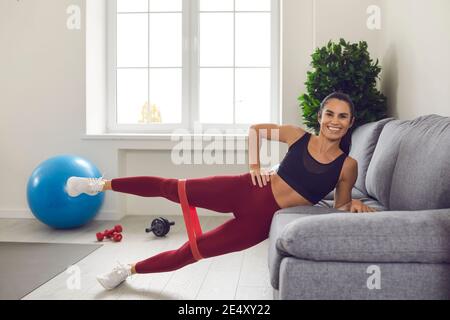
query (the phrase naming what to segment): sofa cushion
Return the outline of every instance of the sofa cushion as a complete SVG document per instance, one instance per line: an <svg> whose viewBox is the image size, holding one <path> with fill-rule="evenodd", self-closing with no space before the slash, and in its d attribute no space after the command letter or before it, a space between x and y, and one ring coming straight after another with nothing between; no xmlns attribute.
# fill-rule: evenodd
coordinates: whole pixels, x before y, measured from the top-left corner
<svg viewBox="0 0 450 320"><path fill-rule="evenodd" d="M366 124L355 129L352 135L352 144L349 156L358 161L358 177L356 182L354 188L360 191L363 195L359 197L353 197L354 199L358 199L367 196L366 181L366 174L374 151L383 128L389 122L395 120L394 118L388 118L375 122ZM333 200L335 191L334 189L323 199L327 200Z"/></svg>
<svg viewBox="0 0 450 320"><path fill-rule="evenodd" d="M394 263L351 263L332 261L334 262L317 262L292 258L284 258L280 267L280 288L275 298L283 300L450 300L450 264ZM368 288L370 278L378 268L380 278L381 289Z"/></svg>
<svg viewBox="0 0 450 320"><path fill-rule="evenodd" d="M277 249L276 244L278 239L283 231L284 227L290 223L299 219L310 216L320 214L335 213L337 209L321 208L316 208L305 206L296 207L288 208L277 211L273 218L269 235L269 250L268 259L271 283L274 288L278 288L279 274L279 269L281 261L283 257Z"/></svg>
<svg viewBox="0 0 450 320"><path fill-rule="evenodd" d="M370 213L338 213L326 215L318 215L306 217L291 222L285 226L277 242L277 248L280 252L280 256L290 255L301 259L319 261L377 262L393 262L406 263L410 262L425 263L450 263L450 209L442 209L438 210L412 211L397 211Z"/></svg>
<svg viewBox="0 0 450 320"><path fill-rule="evenodd" d="M384 206L392 210L416 210L450 208L450 118L434 115L420 117L411 121L396 120L386 124L381 134L367 172L366 184L368 195L377 200Z"/></svg>
<svg viewBox="0 0 450 320"><path fill-rule="evenodd" d="M352 144L349 156L355 159L358 163L358 176L355 187L367 196L366 181L366 174L380 135L385 125L396 119L392 118L388 118L375 122L366 124L355 129L352 135Z"/></svg>

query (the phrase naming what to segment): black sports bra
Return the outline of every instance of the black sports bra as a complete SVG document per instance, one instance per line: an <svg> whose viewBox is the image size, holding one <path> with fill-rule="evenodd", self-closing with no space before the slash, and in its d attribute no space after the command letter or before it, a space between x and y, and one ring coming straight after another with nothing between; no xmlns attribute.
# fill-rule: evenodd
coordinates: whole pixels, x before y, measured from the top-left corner
<svg viewBox="0 0 450 320"><path fill-rule="evenodd" d="M278 174L285 182L301 195L314 205L316 204L332 191L337 185L342 168L347 155L344 153L337 158L332 163L324 164L319 162L308 152L308 145L311 137L311 133L305 133L302 137L289 147L289 150L279 167Z"/></svg>

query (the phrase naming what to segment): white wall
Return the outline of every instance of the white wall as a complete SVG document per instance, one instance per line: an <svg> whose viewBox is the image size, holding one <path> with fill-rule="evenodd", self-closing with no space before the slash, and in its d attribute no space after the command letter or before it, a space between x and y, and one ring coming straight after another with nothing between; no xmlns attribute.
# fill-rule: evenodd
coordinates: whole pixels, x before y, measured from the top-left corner
<svg viewBox="0 0 450 320"><path fill-rule="evenodd" d="M298 125L302 123L302 120L297 99L305 89L306 73L310 69L309 65L311 61L310 55L312 54L314 46L313 23L313 1L282 0L282 27L281 31L282 47L282 56L281 60L282 66L282 86L283 112L282 123L287 124Z"/></svg>
<svg viewBox="0 0 450 320"><path fill-rule="evenodd" d="M84 15L85 0L42 0L38 1L0 1L0 148L2 156L0 160L0 217L30 217L26 200L26 186L29 175L41 161L58 154L76 154L92 160L108 178L137 175L155 175L184 178L223 174L244 173L247 169L247 165L175 166L170 163L170 151L164 151L164 141L129 139L116 140L102 139L84 139L86 90L85 85L85 26L79 31L69 31L66 27L66 10L69 5L79 5ZM372 32L365 27L366 7L379 1L353 0L283 0L283 33L282 74L283 123L299 124L301 119L297 98L303 91L311 54L315 44L321 45L333 38L343 37L351 41L368 40L373 57L382 56L389 72L385 72L384 90L394 97L391 113L403 117L410 117L431 113L448 114L448 108L437 102L448 97L448 57L449 10L446 0L424 1L417 10L405 3L421 1L404 0L404 6L380 1L387 13L385 30ZM144 199L108 193L99 219L119 218L124 214L180 214L179 206L160 199ZM394 24L405 6L415 13L411 17L400 18L401 25ZM420 20L428 23L415 25L413 33L406 27L418 19L418 11L423 14ZM417 93L408 100L407 90L411 85ZM432 103L424 103L424 98L422 92L431 94ZM420 48L421 42L429 47ZM414 54L408 48L414 48Z"/></svg>
<svg viewBox="0 0 450 320"><path fill-rule="evenodd" d="M73 153L88 157L94 161L98 160L105 145L96 145L97 152L93 152L94 148L80 140L83 126L84 88L84 34L80 31L69 31L66 27L66 8L71 4L83 4L76 0L48 0L44 1L0 1L0 143L2 155L0 169L0 176L3 182L0 186L0 214L4 216L24 216L27 208L25 190L28 177L37 164L52 155L66 153Z"/></svg>
<svg viewBox="0 0 450 320"><path fill-rule="evenodd" d="M383 69L379 85L382 91L388 98L388 114L399 119L410 119L429 114L450 115L450 1L446 0L311 0L304 1L291 0L284 0L284 6L283 63L283 100L285 123L298 123L301 118L296 108L298 93L304 91L305 74L310 63L309 52L310 48L324 45L330 40L336 41L341 37L352 42L364 40L368 43L372 59L378 59ZM369 30L366 24L368 17L367 8L372 5L381 7L381 30Z"/></svg>
<svg viewBox="0 0 450 320"><path fill-rule="evenodd" d="M330 40L337 41L341 38L351 42L367 41L368 48L372 58L375 60L379 57L380 30L370 30L367 26L367 21L369 16L367 13L367 7L374 5L380 5L380 0L333 0L315 0L315 41L316 45L320 47L326 45Z"/></svg>
<svg viewBox="0 0 450 320"><path fill-rule="evenodd" d="M302 124L301 112L299 108L298 98L305 90L306 73L310 70L311 56L315 48L326 45L330 40L338 41L341 37L351 42L367 41L371 55L374 60L380 57L380 42L381 32L377 30L369 30L366 25L367 17L367 8L371 5L379 5L381 0L283 0L282 21L282 46L283 50L282 59L283 82L282 86L283 108L283 124Z"/></svg>
<svg viewBox="0 0 450 320"><path fill-rule="evenodd" d="M390 109L393 116L402 119L413 119L419 116L433 113L444 116L450 116L450 0L397 0L393 1L383 0L382 4L384 16L383 21L381 50L383 54L381 62L384 68L382 87L389 99Z"/></svg>

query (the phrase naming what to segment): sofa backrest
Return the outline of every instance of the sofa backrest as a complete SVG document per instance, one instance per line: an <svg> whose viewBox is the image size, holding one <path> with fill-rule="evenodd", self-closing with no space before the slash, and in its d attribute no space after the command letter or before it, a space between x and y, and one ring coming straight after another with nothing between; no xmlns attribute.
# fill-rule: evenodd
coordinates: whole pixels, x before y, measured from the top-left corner
<svg viewBox="0 0 450 320"><path fill-rule="evenodd" d="M369 196L376 199L384 206L392 210L418 210L450 208L450 118L437 115L428 115L409 121L397 120L387 123L382 131L367 171L366 182L366 188Z"/></svg>
<svg viewBox="0 0 450 320"><path fill-rule="evenodd" d="M385 125L390 122L396 119L392 118L388 118L375 122L366 124L355 129L352 135L352 144L349 156L355 159L358 163L358 177L354 187L365 195L368 194L366 187L366 174L380 135Z"/></svg>

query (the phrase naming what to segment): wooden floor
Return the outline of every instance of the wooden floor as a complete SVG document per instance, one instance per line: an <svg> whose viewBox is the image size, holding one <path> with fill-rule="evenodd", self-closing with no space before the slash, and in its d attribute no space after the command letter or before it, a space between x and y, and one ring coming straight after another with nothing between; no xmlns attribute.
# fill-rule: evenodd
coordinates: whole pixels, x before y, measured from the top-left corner
<svg viewBox="0 0 450 320"><path fill-rule="evenodd" d="M128 263L139 261L164 251L176 249L188 240L182 216L168 217L177 223L166 238L159 238L145 233L145 229L154 217L129 216L118 222L105 222L95 221L81 229L69 231L57 231L49 228L35 220L11 219L0 219L0 241L21 242L76 243L87 244L96 243L95 233L110 228L119 223L124 227L124 240L120 243L104 242L103 246L76 264L81 272L81 289L69 289L68 283L73 273L63 272L29 294L23 299L44 299L48 300L65 299L106 299L110 300L123 299L130 299L134 300L147 299L165 300L182 299L230 300L234 299L251 300L271 300L273 296L269 278L268 263L268 240L252 248L239 252L203 260L173 272L143 275L135 275L115 290L105 291L95 280L96 275L111 270L117 262ZM231 218L229 217L200 217L204 232L212 229ZM30 260L30 268L34 264Z"/></svg>

